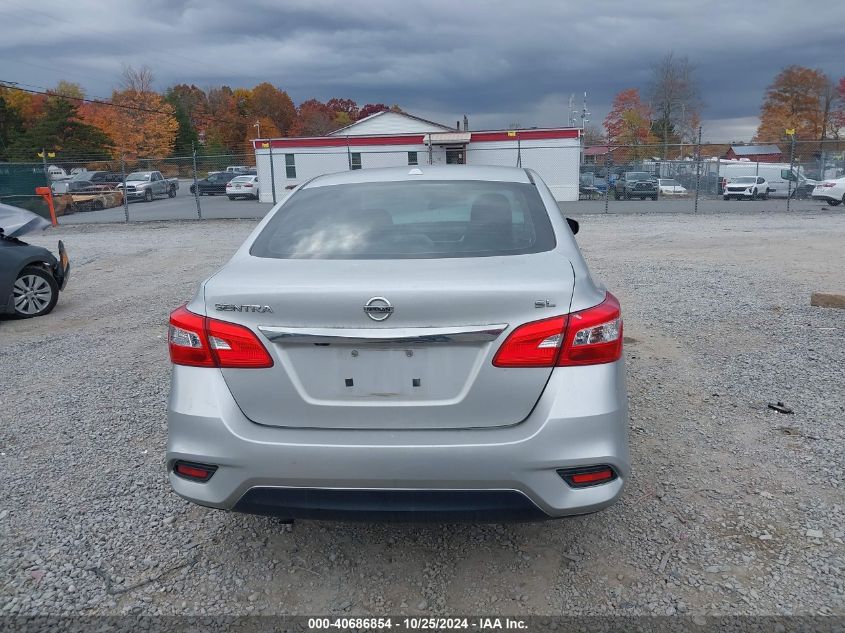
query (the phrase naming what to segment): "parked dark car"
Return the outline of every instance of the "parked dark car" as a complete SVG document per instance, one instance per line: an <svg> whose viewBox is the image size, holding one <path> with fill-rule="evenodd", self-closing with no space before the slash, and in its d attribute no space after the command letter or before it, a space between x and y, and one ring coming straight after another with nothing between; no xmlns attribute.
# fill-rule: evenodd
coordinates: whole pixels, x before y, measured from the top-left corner
<svg viewBox="0 0 845 633"><path fill-rule="evenodd" d="M638 198L642 200L649 198L656 201L658 197L658 184L655 176L647 172L625 172L615 181L614 196L616 200L623 199L628 200L632 198Z"/></svg>
<svg viewBox="0 0 845 633"><path fill-rule="evenodd" d="M16 207L0 204L0 314L12 315L19 318L28 318L47 314L55 307L60 291L64 289L68 279L70 267L69 261L63 242L58 242L58 258L47 249L23 242L18 236L49 227L50 223L32 212Z"/></svg>
<svg viewBox="0 0 845 633"><path fill-rule="evenodd" d="M219 172L197 181L196 186L200 195L226 195L226 184L235 177L244 174L232 172ZM191 194L195 193L195 185L192 184L190 188Z"/></svg>

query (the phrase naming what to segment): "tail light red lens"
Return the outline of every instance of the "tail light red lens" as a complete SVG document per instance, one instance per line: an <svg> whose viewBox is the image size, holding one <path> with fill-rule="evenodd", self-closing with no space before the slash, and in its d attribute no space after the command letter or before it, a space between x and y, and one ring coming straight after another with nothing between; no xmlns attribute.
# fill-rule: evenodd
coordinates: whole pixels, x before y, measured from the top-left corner
<svg viewBox="0 0 845 633"><path fill-rule="evenodd" d="M510 334L498 351L493 361L494 366L501 367L549 367L553 366L558 355L562 339L565 322L565 317L561 316L540 321L532 322L519 327Z"/></svg>
<svg viewBox="0 0 845 633"><path fill-rule="evenodd" d="M493 361L495 367L542 367L591 365L613 362L619 359L622 353L622 327L621 310L618 300L608 292L605 301L598 305L566 316L555 317L522 325L512 332L499 349Z"/></svg>
<svg viewBox="0 0 845 633"><path fill-rule="evenodd" d="M175 364L200 367L216 367L208 342L204 325L205 317L192 313L183 306L171 312L169 326L169 349L171 362Z"/></svg>
<svg viewBox="0 0 845 633"><path fill-rule="evenodd" d="M266 349L254 333L247 327L206 317L191 312L184 305L170 314L169 347L171 361L175 364L202 367L237 368L267 368L273 366L273 361Z"/></svg>
<svg viewBox="0 0 845 633"><path fill-rule="evenodd" d="M603 303L588 309L570 314L564 343L557 361L557 366L573 366L609 363L617 360L622 356L623 333L623 325L620 305L617 298L608 292Z"/></svg>

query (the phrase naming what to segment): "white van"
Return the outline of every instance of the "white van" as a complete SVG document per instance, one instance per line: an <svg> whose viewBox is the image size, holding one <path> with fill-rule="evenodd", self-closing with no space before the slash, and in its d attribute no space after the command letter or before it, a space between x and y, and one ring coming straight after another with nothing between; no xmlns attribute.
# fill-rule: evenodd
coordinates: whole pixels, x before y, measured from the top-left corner
<svg viewBox="0 0 845 633"><path fill-rule="evenodd" d="M792 180L791 190L794 191L804 183L806 179L801 172L800 166L794 166L791 172L789 163L760 163L741 160L737 161L719 161L719 176L727 182L737 177L763 177L768 184L768 196L786 198L789 194L790 188L789 184Z"/></svg>

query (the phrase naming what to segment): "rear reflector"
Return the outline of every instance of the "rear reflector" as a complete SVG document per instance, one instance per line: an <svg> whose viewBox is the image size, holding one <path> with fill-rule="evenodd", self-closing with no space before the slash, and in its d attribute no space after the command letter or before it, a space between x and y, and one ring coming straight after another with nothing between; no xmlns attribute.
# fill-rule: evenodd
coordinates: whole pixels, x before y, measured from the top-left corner
<svg viewBox="0 0 845 633"><path fill-rule="evenodd" d="M578 488L591 486L606 483L615 480L617 477L615 470L610 466L602 465L588 467L557 470L558 474L572 487Z"/></svg>
<svg viewBox="0 0 845 633"><path fill-rule="evenodd" d="M503 343L493 359L493 365L497 367L545 367L590 365L614 362L620 358L622 353L622 327L621 310L618 300L611 294L607 293L604 302L593 307L566 315L528 323L516 328Z"/></svg>
<svg viewBox="0 0 845 633"><path fill-rule="evenodd" d="M186 479L189 479L194 481L205 482L209 480L217 469L217 466L199 464L179 461L174 464L173 471L178 475Z"/></svg>
<svg viewBox="0 0 845 633"><path fill-rule="evenodd" d="M273 366L273 361L266 349L253 331L247 327L202 316L189 311L185 305L171 312L168 341L171 360L174 364L201 367L238 368L267 368Z"/></svg>

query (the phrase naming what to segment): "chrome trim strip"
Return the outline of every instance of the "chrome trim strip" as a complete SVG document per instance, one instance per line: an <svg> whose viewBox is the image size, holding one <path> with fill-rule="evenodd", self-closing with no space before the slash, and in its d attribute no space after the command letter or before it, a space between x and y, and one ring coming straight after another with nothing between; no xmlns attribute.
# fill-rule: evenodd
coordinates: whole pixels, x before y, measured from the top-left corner
<svg viewBox="0 0 845 633"><path fill-rule="evenodd" d="M361 345L372 344L411 345L415 344L468 343L489 342L495 340L509 326L505 324L493 324L442 328L432 327L400 328L304 328L269 326L258 326L259 330L271 341L278 343L331 344Z"/></svg>

